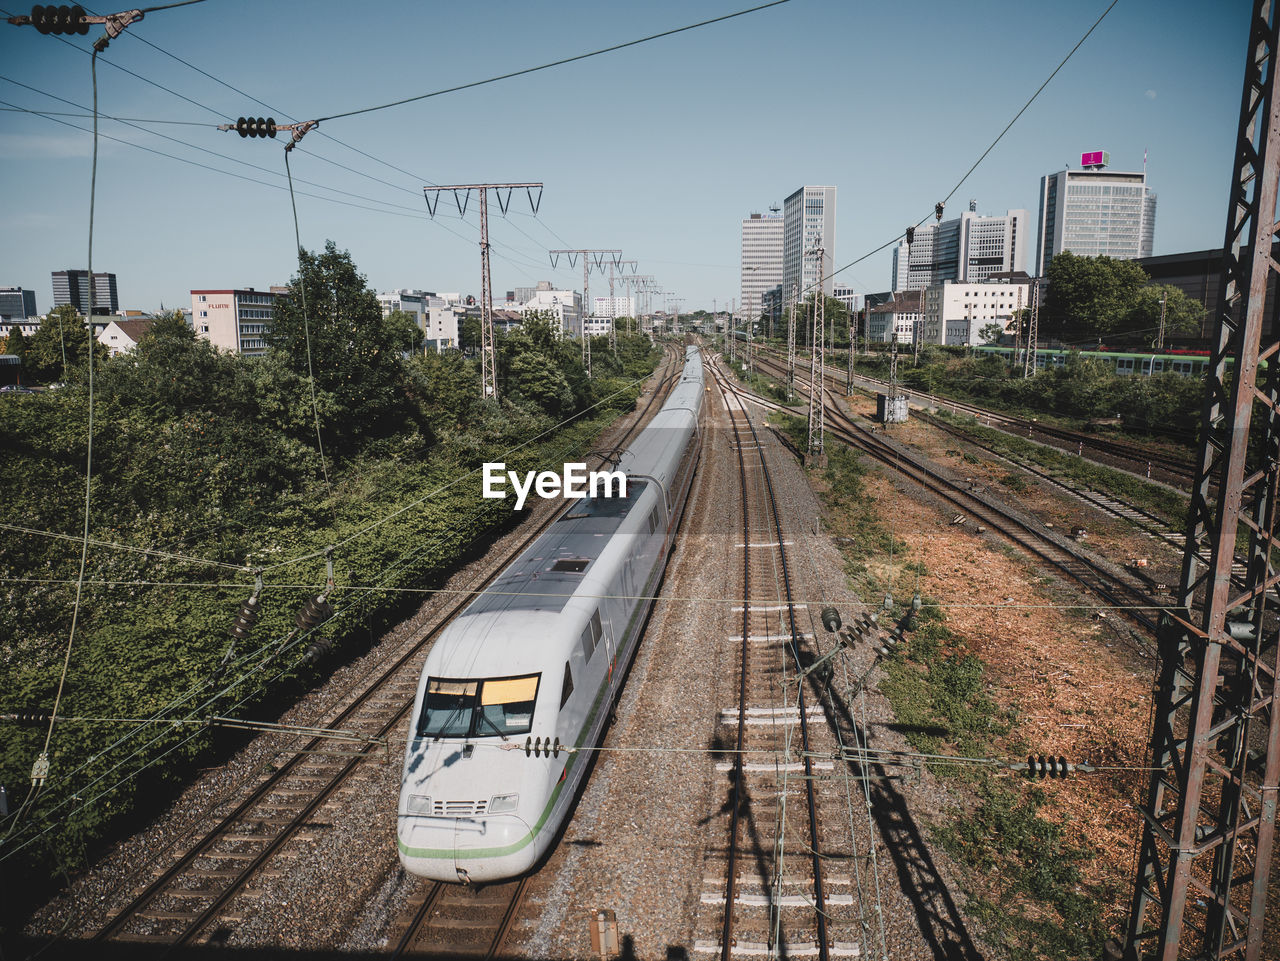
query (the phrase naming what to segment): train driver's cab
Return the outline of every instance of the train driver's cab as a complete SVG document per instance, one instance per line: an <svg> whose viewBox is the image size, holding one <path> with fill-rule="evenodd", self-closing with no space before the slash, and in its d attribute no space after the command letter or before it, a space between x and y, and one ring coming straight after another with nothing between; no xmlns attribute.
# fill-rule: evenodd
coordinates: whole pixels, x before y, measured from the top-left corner
<svg viewBox="0 0 1280 961"><path fill-rule="evenodd" d="M541 674L530 674L515 677L458 679L429 677L421 713L415 725L415 738L446 738L467 739L499 736L504 740L512 736L526 734L531 731L534 708Z"/></svg>

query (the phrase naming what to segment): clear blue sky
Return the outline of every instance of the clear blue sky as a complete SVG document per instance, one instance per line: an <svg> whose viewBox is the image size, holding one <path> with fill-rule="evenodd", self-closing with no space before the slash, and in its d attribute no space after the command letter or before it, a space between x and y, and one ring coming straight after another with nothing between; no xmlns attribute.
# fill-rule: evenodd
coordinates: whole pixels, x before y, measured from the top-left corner
<svg viewBox="0 0 1280 961"><path fill-rule="evenodd" d="M507 220L491 209L495 294L544 279L580 288L581 269L550 269L548 248L616 246L691 310L737 296L740 221L807 183L839 187L835 264L847 265L931 212L1107 6L1105 0L1066 4L1004 0L871 3L795 0L782 6L532 75L324 124L291 155L303 245L315 250L329 238L348 251L375 290L408 287L479 293L478 215L473 202L464 222L447 203L429 220L420 188L426 183L541 180L547 185L536 219L521 200ZM287 282L297 264L281 142L246 139L213 128L244 113L300 120L371 106L552 61L747 8L750 0L664 0L628 4L518 0L460 3L210 0L151 14L111 44L98 68L99 110L113 116L198 123L141 125L180 143L107 120L101 132L269 186L103 140L98 165L93 267L117 273L122 307L190 306L191 288L258 287ZM1109 149L1115 170L1141 169L1144 149L1157 202L1156 254L1216 247L1222 243L1250 5L1246 0L1122 0L948 204L956 214L974 197L985 214L1026 207L1036 219L1039 178L1093 149ZM43 117L0 111L0 161L5 187L0 213L0 284L34 288L41 312L53 305L49 272L86 263L91 136ZM81 113L44 93L88 106L92 97L88 47L102 28L68 43L0 22L0 101L24 108ZM841 274L862 291L888 289L891 256L885 251ZM242 91L243 96L172 58L166 52ZM4 16L31 10L0 0ZM596 274L592 295L608 285Z"/></svg>

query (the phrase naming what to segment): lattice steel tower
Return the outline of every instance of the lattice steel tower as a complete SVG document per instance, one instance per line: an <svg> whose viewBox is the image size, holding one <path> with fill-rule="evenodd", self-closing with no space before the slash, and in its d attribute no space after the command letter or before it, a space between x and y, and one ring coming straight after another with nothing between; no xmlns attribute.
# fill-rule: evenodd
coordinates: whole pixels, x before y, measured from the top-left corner
<svg viewBox="0 0 1280 961"><path fill-rule="evenodd" d="M1275 251L1277 186L1280 175L1280 109L1276 96L1277 19L1270 0L1254 0L1230 197L1215 340L1208 369L1199 467L1192 497L1178 605L1163 618L1159 638L1162 659L1151 744L1153 773L1142 813L1144 820L1133 905L1126 937L1126 956L1172 960L1183 957L1261 961L1263 925L1280 789L1280 694L1275 683L1280 664L1277 630L1276 514L1280 496L1280 338L1274 309L1266 311L1267 283L1277 269ZM1238 544L1247 544L1243 574L1232 574Z"/></svg>

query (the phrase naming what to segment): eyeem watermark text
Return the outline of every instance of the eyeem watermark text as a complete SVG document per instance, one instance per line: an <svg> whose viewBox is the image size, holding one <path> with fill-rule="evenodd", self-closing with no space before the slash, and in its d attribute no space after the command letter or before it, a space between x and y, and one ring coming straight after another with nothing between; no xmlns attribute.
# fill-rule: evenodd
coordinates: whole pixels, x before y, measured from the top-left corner
<svg viewBox="0 0 1280 961"><path fill-rule="evenodd" d="M565 463L562 474L554 471L526 472L522 481L517 471L508 471L504 462L487 462L482 465L483 473L483 498L502 499L507 497L506 486L509 481L516 495L515 510L521 510L530 492L534 492L543 499L562 497L566 499L582 499L588 497L627 497L627 476L619 471L588 471L586 463Z"/></svg>

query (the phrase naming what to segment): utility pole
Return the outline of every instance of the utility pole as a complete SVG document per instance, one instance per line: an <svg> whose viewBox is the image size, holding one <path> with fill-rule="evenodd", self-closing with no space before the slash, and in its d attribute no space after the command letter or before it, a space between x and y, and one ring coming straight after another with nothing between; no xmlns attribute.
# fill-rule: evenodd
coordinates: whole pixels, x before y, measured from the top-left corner
<svg viewBox="0 0 1280 961"><path fill-rule="evenodd" d="M597 270L603 273L603 257L609 255L612 263L617 263L621 257L622 251L618 249L559 249L549 251L552 269L556 268L559 255L567 255L571 267L575 266L575 258L581 255L583 263L584 286L583 291L583 305L581 315L581 332L583 348L583 362L589 379L591 376L591 365L590 344L587 328L588 318L593 314L589 299L589 274L593 261Z"/></svg>
<svg viewBox="0 0 1280 961"><path fill-rule="evenodd" d="M792 286L791 306L788 325L788 397L793 396L795 381L795 318L798 296L798 287L794 282Z"/></svg>
<svg viewBox="0 0 1280 961"><path fill-rule="evenodd" d="M824 412L822 387L825 365L825 299L822 288L824 248L819 246L810 251L816 256L818 281L815 290L812 336L811 341L811 367L808 421L808 453L812 456L822 456L824 440Z"/></svg>
<svg viewBox="0 0 1280 961"><path fill-rule="evenodd" d="M1166 320L1167 298L1167 291L1162 295L1161 302L1161 311L1158 334L1157 345L1157 352L1163 352L1164 347L1165 325Z"/></svg>
<svg viewBox="0 0 1280 961"><path fill-rule="evenodd" d="M856 311L854 311L850 318L848 333L848 352L847 365L846 396L852 396L854 391L853 380L855 357L856 331Z"/></svg>
<svg viewBox="0 0 1280 961"><path fill-rule="evenodd" d="M515 189L525 189L534 215L540 206L543 183L491 183L424 187L424 194L430 216L434 217L438 207L440 191L453 191L460 216L464 217L471 190L477 190L479 199L481 240L480 238L482 283L481 302L481 377L482 396L497 399L496 365L492 319L492 302L490 272L490 251L487 216L487 190L494 189L501 212L505 215L510 206L512 194ZM535 187L538 193L535 201L533 192Z"/></svg>
<svg viewBox="0 0 1280 961"><path fill-rule="evenodd" d="M1108 944L1111 957L1148 957L1164 961L1185 957L1260 961L1280 790L1280 650L1276 640L1275 612L1277 523L1280 510L1280 377L1276 363L1280 331L1268 321L1268 284L1280 271L1271 255L1280 182L1280 63L1280 19L1271 0L1254 0L1229 200L1214 342L1206 374L1199 462L1191 502L1177 607L1165 611L1157 637L1161 657L1149 754L1152 773L1142 809L1143 825L1134 895L1124 946ZM1247 544L1244 573L1232 575L1238 544Z"/></svg>
<svg viewBox="0 0 1280 961"><path fill-rule="evenodd" d="M1035 375L1037 367L1038 315L1040 296L1040 285L1038 278L1032 284L1030 314L1028 326L1026 350L1024 369L1024 380ZM1021 328L1021 319L1019 319L1019 328Z"/></svg>
<svg viewBox="0 0 1280 961"><path fill-rule="evenodd" d="M610 288L610 301L612 306L615 295L615 289L614 285L615 279L615 269L625 272L626 265L630 265L632 274L635 274L638 265L636 260L611 260L609 280ZM610 329L610 343L611 349L616 357L616 307L612 307L614 314Z"/></svg>

